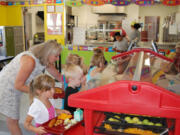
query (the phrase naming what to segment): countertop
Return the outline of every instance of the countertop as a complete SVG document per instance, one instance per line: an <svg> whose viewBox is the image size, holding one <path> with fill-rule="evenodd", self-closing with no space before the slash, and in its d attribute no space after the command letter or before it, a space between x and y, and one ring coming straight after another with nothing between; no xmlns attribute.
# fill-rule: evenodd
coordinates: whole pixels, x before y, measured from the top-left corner
<svg viewBox="0 0 180 135"><path fill-rule="evenodd" d="M108 47L113 45L113 42L102 42L94 41L95 40L86 42L85 46L86 45L87 46L97 46Z"/></svg>
<svg viewBox="0 0 180 135"><path fill-rule="evenodd" d="M78 45L81 46L85 46L92 47L96 46L101 47L109 47L113 46L113 42L101 42L94 40L90 41L85 41L87 42L83 45ZM175 42L170 42L172 43L166 42L158 42L156 43L159 49L174 49L176 44ZM139 41L138 46L143 47L151 47L151 45L152 47L151 42L140 42Z"/></svg>

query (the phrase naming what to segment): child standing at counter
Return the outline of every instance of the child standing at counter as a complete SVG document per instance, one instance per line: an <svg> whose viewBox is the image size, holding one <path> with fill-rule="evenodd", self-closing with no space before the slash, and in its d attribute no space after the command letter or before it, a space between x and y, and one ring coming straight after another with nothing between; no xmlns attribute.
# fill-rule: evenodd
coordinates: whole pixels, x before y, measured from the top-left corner
<svg viewBox="0 0 180 135"><path fill-rule="evenodd" d="M79 87L80 87L83 80L83 71L80 67L80 66L73 64L66 64L64 71L65 77L68 83L68 85L65 90L64 106L64 110L65 109L71 112L72 113L77 109L73 107L70 107L68 104L68 97L72 94L74 94L78 92L79 91Z"/></svg>
<svg viewBox="0 0 180 135"><path fill-rule="evenodd" d="M30 86L30 99L32 102L32 103L29 109L28 114L25 121L24 126L27 130L31 131L37 134L42 134L46 133L45 129L42 127L40 125L51 119L53 119L56 115L56 114L58 115L62 113L66 113L71 114L67 111L54 108L54 100L51 98L53 98L55 82L51 77L45 74L43 74L38 76L33 80L31 81ZM32 121L34 118L36 125L36 127L32 125Z"/></svg>
<svg viewBox="0 0 180 135"><path fill-rule="evenodd" d="M113 49L114 51L122 53L123 52L127 51L128 47L128 40L124 37L122 36L122 32L120 31L121 32L116 32L115 35L116 41L114 42Z"/></svg>

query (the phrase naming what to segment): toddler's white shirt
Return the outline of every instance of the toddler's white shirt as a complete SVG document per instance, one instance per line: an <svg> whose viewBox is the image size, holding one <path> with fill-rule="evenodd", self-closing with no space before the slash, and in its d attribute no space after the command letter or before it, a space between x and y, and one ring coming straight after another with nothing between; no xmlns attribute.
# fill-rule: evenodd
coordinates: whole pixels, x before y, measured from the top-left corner
<svg viewBox="0 0 180 135"><path fill-rule="evenodd" d="M34 97L33 102L29 108L28 115L32 116L34 118L35 122L36 123L41 124L48 121L49 119L49 113L47 108L46 107L39 99L35 98ZM54 108L54 99L49 99L51 103L53 106Z"/></svg>

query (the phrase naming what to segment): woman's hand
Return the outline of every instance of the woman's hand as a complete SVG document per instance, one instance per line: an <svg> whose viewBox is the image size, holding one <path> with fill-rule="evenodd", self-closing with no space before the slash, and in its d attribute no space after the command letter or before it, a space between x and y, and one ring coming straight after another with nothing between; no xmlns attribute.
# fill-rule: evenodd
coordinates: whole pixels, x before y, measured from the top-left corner
<svg viewBox="0 0 180 135"><path fill-rule="evenodd" d="M37 127L35 131L35 133L39 135L47 133L48 132L46 132L44 127Z"/></svg>

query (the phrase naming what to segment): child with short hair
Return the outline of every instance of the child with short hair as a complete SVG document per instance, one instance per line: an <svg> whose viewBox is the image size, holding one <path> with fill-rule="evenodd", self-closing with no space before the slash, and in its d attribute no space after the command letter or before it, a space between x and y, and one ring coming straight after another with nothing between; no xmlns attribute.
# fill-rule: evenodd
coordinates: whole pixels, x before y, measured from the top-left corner
<svg viewBox="0 0 180 135"><path fill-rule="evenodd" d="M71 112L72 113L77 109L73 107L70 107L68 104L68 97L72 94L74 94L78 92L79 91L79 87L80 87L83 80L83 71L80 66L73 64L66 64L65 69L64 67L64 72L66 80L67 80L68 84L67 88L65 90L64 105L64 109L65 109Z"/></svg>
<svg viewBox="0 0 180 135"><path fill-rule="evenodd" d="M46 133L45 129L42 127L41 126L41 125L49 120L54 118L56 115L56 114L58 115L62 113L65 113L70 114L69 112L65 110L61 110L56 108L54 108L54 100L53 100L55 81L51 77L45 74L41 74L33 79L30 84L30 97L31 103L26 119L24 123L24 127L28 130L33 132L37 134L42 134ZM36 126L33 126L32 123L33 120L35 120Z"/></svg>
<svg viewBox="0 0 180 135"><path fill-rule="evenodd" d="M83 69L83 73L86 74L87 73L87 69L84 63L83 58L78 55L79 54L74 54L70 53L67 58L66 60L66 64L74 64L79 66Z"/></svg>
<svg viewBox="0 0 180 135"><path fill-rule="evenodd" d="M79 54L74 54L70 53L67 57L66 62L65 68L66 66L66 65L73 64L80 66L83 70L83 73L84 75L87 74L87 69L84 64L83 62L83 58L78 55ZM65 75L61 76L64 77L62 79L64 83L63 84L64 89L65 91L68 85L67 79L66 79ZM64 109L64 99L62 99L62 109ZM78 89L80 90L80 86Z"/></svg>
<svg viewBox="0 0 180 135"><path fill-rule="evenodd" d="M128 47L128 41L124 36L123 38L122 32L116 32L115 34L115 38L116 40L113 45L113 50L120 53L125 52L127 51Z"/></svg>

